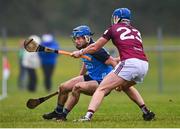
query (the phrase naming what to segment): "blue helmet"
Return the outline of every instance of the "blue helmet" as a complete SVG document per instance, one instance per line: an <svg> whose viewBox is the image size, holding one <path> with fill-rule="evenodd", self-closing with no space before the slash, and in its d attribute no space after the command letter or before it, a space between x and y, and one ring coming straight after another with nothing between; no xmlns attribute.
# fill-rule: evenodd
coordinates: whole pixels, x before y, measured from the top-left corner
<svg viewBox="0 0 180 129"><path fill-rule="evenodd" d="M80 25L82 26L79 26L73 29L72 33L72 37L76 37L89 36L93 35L93 34L88 26L84 25Z"/></svg>
<svg viewBox="0 0 180 129"><path fill-rule="evenodd" d="M116 24L123 19L131 20L131 11L127 8L117 8L119 9L115 9L112 15L112 19L111 17L112 26L114 24Z"/></svg>
<svg viewBox="0 0 180 129"><path fill-rule="evenodd" d="M77 37L84 37L87 43L90 43L91 39L91 37L93 34L90 29L87 25L82 25L80 26L79 26L73 29L72 33L72 37L73 39Z"/></svg>

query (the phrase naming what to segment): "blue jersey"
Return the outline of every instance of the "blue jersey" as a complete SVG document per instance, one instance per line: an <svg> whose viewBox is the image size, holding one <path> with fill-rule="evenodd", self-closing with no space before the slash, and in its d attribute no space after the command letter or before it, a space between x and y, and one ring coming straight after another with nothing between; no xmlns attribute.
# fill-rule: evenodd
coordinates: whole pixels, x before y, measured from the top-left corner
<svg viewBox="0 0 180 129"><path fill-rule="evenodd" d="M82 58L82 60L85 64L85 66L87 70L89 76L94 80L98 81L102 81L105 76L111 71L112 71L113 67L109 65L106 65L105 62L109 57L110 56L104 48L101 48L100 50L92 54L87 54L85 55L91 57L91 59L93 60L89 61L86 59Z"/></svg>
<svg viewBox="0 0 180 129"><path fill-rule="evenodd" d="M56 64L58 54L54 53L51 53L39 52L39 56L42 64L46 65L47 64L52 65ZM55 49L59 49L59 44L54 40L50 42L41 42L41 45L47 47Z"/></svg>

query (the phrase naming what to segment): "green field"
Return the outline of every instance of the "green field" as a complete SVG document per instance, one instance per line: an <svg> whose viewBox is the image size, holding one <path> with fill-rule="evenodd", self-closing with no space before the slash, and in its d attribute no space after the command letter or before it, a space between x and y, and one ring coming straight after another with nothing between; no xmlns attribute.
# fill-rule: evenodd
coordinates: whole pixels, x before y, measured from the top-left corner
<svg viewBox="0 0 180 129"><path fill-rule="evenodd" d="M155 128L157 127L162 128L167 128L180 127L180 97L179 93L180 89L178 81L180 76L180 52L167 52L163 53L163 92L159 94L158 85L158 60L156 52L147 52L149 58L150 66L149 72L147 76L144 81L144 83L136 86L144 98L146 103L150 108L150 109L156 113L156 120L149 122L143 121L141 112L137 106L122 92L119 93L114 91L104 100L100 108L95 114L92 122L84 123L75 123L71 121L78 118L85 114L91 97L82 95L79 102L75 108L71 112L68 117L68 121L66 122L47 121L42 119L42 114L52 111L55 107L56 103L56 97L55 97L44 103L34 110L30 110L26 108L26 101L30 98L34 98L44 96L48 94L45 91L43 84L43 79L42 72L40 68L37 70L38 76L38 88L36 93L30 93L26 91L22 91L18 90L17 82L18 72L18 56L17 52L9 52L7 55L10 62L11 68L11 73L10 77L8 81L8 97L0 101L0 128L15 127L24 127L41 128L39 127L47 128L51 127L56 128L93 128L97 127L108 128L114 128L133 127L140 128L138 127ZM58 85L63 82L77 75L78 75L80 67L80 61L69 57L63 56L59 56L57 65L56 70L53 77L53 91L57 90ZM164 39L164 45L176 45L180 42L180 38L170 38L168 37ZM156 45L157 41L156 38L146 37L148 38L144 38L144 46ZM19 39L15 38L8 39L8 46L17 48ZM71 40L61 39L61 47L63 48L69 47L71 43ZM2 67L2 60L0 63L0 67ZM2 75L0 77L1 82L2 84ZM2 57L2 53L0 53L0 57ZM109 44L108 47L112 47ZM1 74L2 72L1 68L0 70Z"/></svg>

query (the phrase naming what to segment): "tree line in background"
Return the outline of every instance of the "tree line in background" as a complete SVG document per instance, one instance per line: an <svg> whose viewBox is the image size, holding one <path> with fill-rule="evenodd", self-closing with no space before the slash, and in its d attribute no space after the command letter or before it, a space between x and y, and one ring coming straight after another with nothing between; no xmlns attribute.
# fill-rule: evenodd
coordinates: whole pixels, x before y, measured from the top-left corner
<svg viewBox="0 0 180 129"><path fill-rule="evenodd" d="M179 6L180 2L179 0L142 0L28 0L0 0L0 28L6 28L9 35L13 36L17 36L33 34L40 34L50 32L63 35L70 35L73 28L79 25L84 24L89 25L96 34L101 34L111 23L111 15L114 9L121 7L128 7L132 12L132 23L141 30L142 33L146 35L155 35L158 27L162 27L165 33L171 35L176 35L176 36L180 34L180 26L179 22L180 18L179 14L180 10Z"/></svg>

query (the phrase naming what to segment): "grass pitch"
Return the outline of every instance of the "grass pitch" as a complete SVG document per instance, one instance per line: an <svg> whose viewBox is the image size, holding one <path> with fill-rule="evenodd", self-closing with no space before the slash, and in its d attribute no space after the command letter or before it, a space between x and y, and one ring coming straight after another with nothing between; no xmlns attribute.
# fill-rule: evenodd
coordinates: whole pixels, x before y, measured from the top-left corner
<svg viewBox="0 0 180 129"><path fill-rule="evenodd" d="M5 99L0 102L1 106L0 115L0 127L6 128L15 127L22 128L20 127L27 128L25 127L34 128L47 128L51 127L56 128L92 128L96 127L103 128L107 127L112 128L134 127L138 128L143 127L150 128L148 127L154 128L159 127L164 128L168 127L169 128L180 127L180 100L177 98L180 98L180 95L176 95L166 94L160 95L149 93L144 93L142 94L145 99L147 104L156 114L156 119L152 121L143 121L141 112L137 106L131 101L128 98L124 93L113 92L107 97L105 99L99 110L95 114L92 122L83 123L79 122L74 123L73 120L79 118L84 115L87 109L88 104L90 100L90 97L82 95L78 105L71 111L68 117L68 121L64 122L48 121L42 119L42 114L52 111L55 107L56 103L56 97L55 97L40 105L35 109L31 110L31 109L26 108L25 104L28 98L42 96L48 93L38 93L34 94L26 92L17 92L9 96Z"/></svg>

